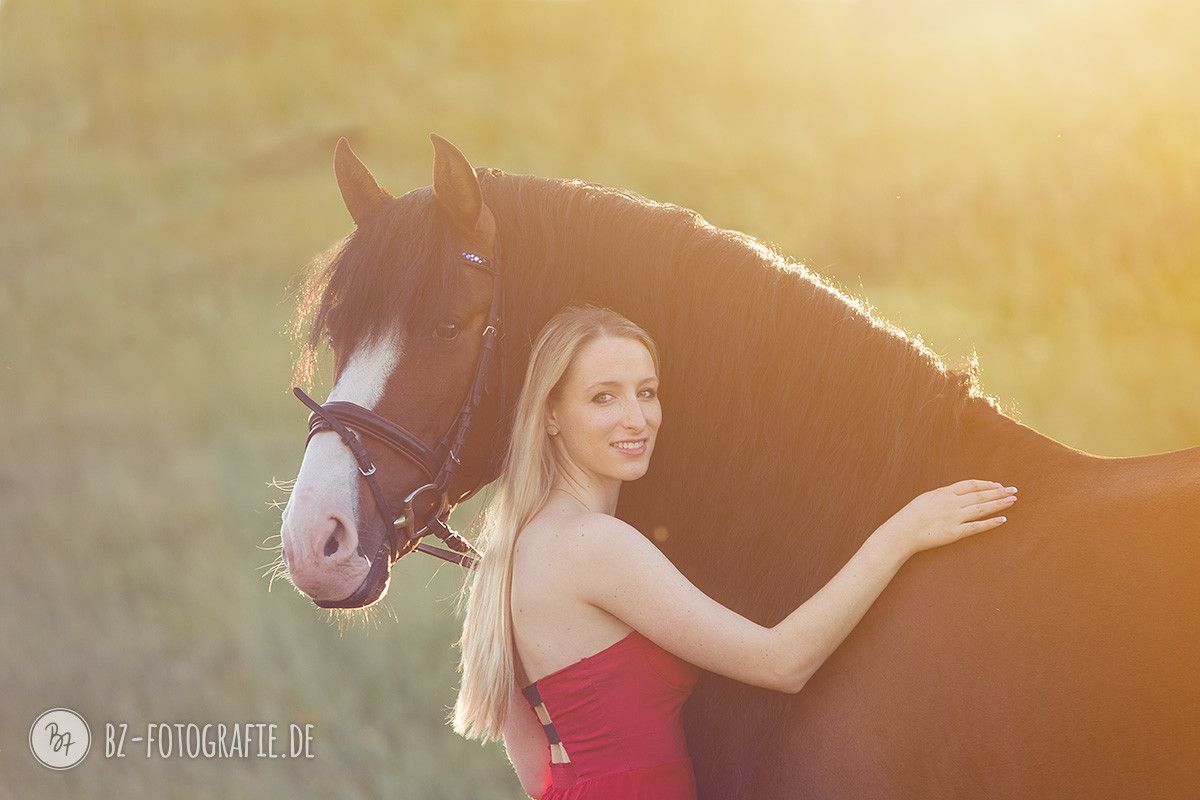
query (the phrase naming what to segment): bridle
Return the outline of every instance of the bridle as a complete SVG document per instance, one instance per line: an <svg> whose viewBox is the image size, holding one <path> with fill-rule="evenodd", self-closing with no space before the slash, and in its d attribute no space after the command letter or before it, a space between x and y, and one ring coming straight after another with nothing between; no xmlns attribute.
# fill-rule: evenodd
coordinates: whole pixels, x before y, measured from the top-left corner
<svg viewBox="0 0 1200 800"><path fill-rule="evenodd" d="M384 522L391 521L361 588L341 601L314 601L325 608L347 608L361 606L359 594L375 582L371 580L414 549L457 563L468 569L476 568L480 555L467 540L449 526L448 515L454 506L475 494L478 486L453 499L449 487L461 461L462 451L475 413L489 390L489 378L496 362L500 414L506 409L504 355L499 345L503 308L503 292L498 268L486 257L462 250L459 257L493 276L493 292L475 373L464 403L436 447L432 450L408 430L353 402L337 401L318 404L297 386L292 391L311 411L305 449L315 434L328 429L337 433L352 453ZM379 484L375 466L358 434L370 436L402 455L420 468L427 481L404 496L401 512L394 514ZM450 550L419 542L421 538L432 533L443 541ZM498 241L495 261L500 261Z"/></svg>

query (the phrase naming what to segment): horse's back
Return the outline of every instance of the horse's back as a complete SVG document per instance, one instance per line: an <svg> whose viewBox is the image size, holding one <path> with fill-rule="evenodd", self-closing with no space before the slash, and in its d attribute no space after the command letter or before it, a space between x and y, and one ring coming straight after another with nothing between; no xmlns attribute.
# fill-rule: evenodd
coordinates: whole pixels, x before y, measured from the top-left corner
<svg viewBox="0 0 1200 800"><path fill-rule="evenodd" d="M1033 471L1019 483L1020 499L1001 528L910 558L865 619L796 698L801 706L768 753L789 762L789 786L807 797L878 796L1060 798L1182 797L1196 793L1200 780L1200 448L1131 459L1082 458L1070 468ZM784 796L763 786L757 796Z"/></svg>

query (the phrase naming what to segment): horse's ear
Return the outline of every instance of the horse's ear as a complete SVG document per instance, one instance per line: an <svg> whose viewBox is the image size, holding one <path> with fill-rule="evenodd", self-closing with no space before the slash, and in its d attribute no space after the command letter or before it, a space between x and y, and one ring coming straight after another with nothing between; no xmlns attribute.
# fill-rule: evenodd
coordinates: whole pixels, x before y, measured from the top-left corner
<svg viewBox="0 0 1200 800"><path fill-rule="evenodd" d="M480 227L483 205L482 194L477 176L470 162L455 145L435 133L429 133L435 149L433 171L433 189L437 201L451 216L457 225L466 232L476 232Z"/></svg>
<svg viewBox="0 0 1200 800"><path fill-rule="evenodd" d="M392 199L392 195L381 187L366 167L351 149L346 138L340 137L335 148L334 162L336 179L346 207L357 225L361 225L371 212L385 201Z"/></svg>

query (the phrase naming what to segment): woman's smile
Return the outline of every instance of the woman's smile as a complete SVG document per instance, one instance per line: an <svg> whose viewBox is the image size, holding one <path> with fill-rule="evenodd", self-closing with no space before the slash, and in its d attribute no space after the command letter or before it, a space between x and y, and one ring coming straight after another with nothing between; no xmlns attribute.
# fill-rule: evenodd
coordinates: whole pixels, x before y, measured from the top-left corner
<svg viewBox="0 0 1200 800"><path fill-rule="evenodd" d="M632 440L626 440L615 442L610 445L619 451L628 455L637 456L645 453L647 449L647 438L643 438Z"/></svg>

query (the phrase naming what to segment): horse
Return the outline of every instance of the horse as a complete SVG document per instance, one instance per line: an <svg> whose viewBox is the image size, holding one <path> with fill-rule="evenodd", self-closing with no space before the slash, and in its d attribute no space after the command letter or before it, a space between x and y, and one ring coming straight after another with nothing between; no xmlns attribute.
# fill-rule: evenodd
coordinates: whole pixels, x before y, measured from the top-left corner
<svg viewBox="0 0 1200 800"><path fill-rule="evenodd" d="M1019 486L1021 501L999 531L915 555L907 562L851 634L798 695L782 694L705 673L684 709L683 721L701 798L1179 798L1200 792L1200 447L1132 458L1104 458L1063 444L1009 417L980 387L977 363L949 368L935 352L814 271L747 234L715 227L693 210L603 185L475 168L457 147L434 133L433 184L396 196L383 189L343 138L335 146L334 173L355 229L313 262L299 291L295 321L303 346L294 366L297 381L308 380L324 340L333 352L334 386L328 398L401 425L431 453L456 439L453 475L416 513L429 522L397 540L391 516L415 487L429 487L431 467L367 434L360 444L383 500L366 492L366 468L343 435L316 418L280 531L290 580L319 604L365 606L384 594L392 561L412 550L411 534L431 531L454 543L437 523L448 506L494 479L533 336L559 307L576 301L612 307L646 328L660 347L664 419L654 460L644 478L623 487L617 514L644 533L695 584L712 598L765 626L773 626L827 582L879 524L920 492L972 476ZM455 428L470 405L470 430ZM489 314L502 290L504 314ZM494 341L504 357L487 358Z"/></svg>

